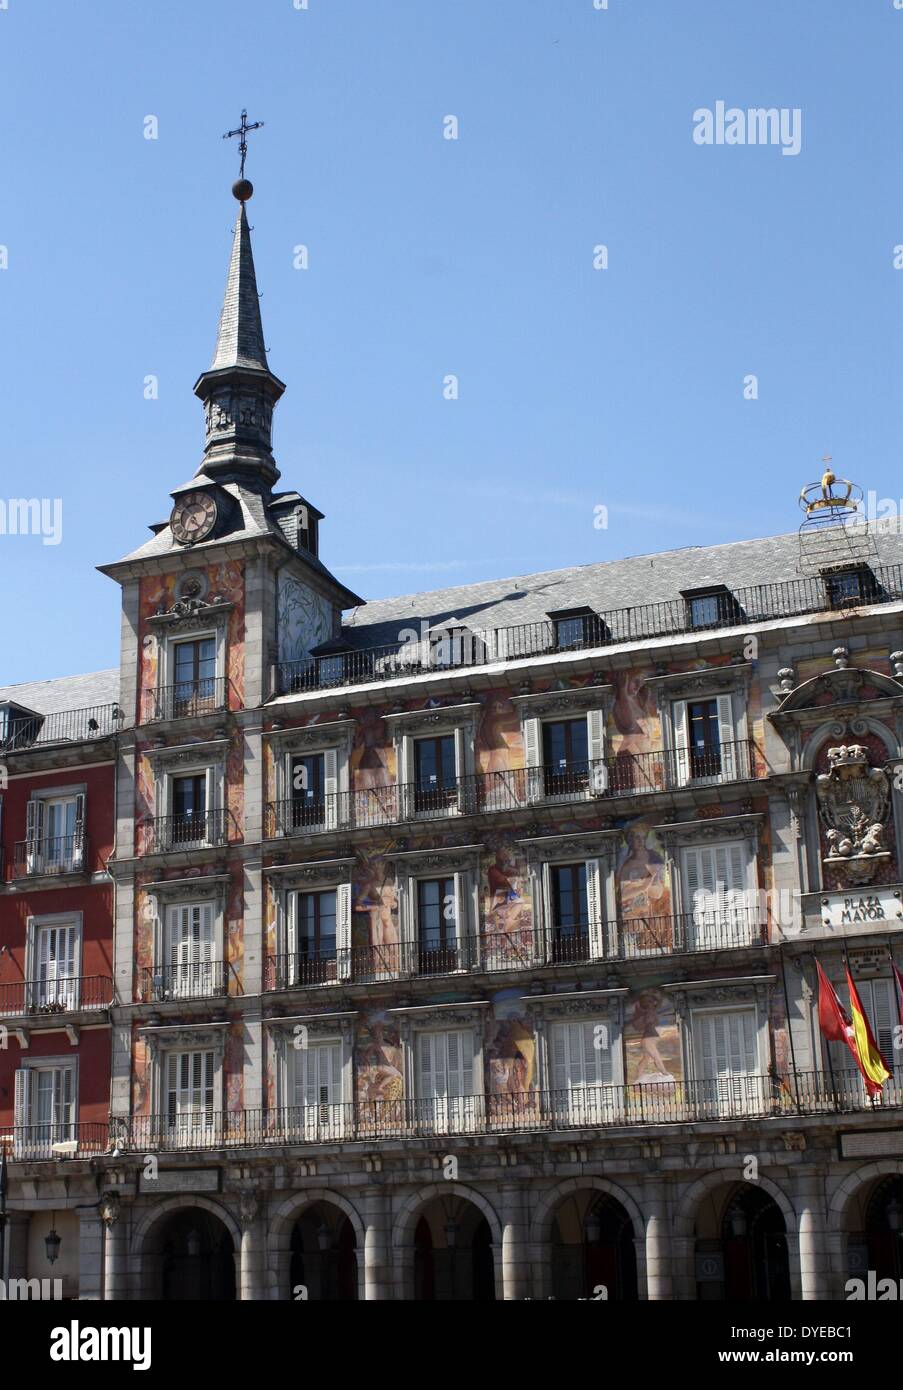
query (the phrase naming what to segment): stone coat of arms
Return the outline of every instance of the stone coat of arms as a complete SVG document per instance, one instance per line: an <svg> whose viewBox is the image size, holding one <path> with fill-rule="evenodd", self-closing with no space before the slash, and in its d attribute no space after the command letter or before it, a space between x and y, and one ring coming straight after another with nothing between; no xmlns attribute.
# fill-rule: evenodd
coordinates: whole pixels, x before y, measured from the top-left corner
<svg viewBox="0 0 903 1390"><path fill-rule="evenodd" d="M841 872L850 883L865 883L873 877L880 861L890 856L883 839L891 805L887 773L881 768L870 766L868 751L862 744L839 745L828 750L828 771L816 777L816 797L828 847L824 862Z"/></svg>

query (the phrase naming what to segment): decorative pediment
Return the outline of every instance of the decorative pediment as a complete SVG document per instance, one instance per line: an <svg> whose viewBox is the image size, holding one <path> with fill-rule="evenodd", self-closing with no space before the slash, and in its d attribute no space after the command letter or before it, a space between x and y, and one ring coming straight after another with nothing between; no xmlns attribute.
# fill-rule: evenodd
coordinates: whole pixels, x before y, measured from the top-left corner
<svg viewBox="0 0 903 1390"><path fill-rule="evenodd" d="M685 1007L694 1008L725 1006L734 1007L753 1004L765 1005L771 989L778 979L775 975L752 976L706 980L669 982L661 986L663 992L678 997Z"/></svg>
<svg viewBox="0 0 903 1390"><path fill-rule="evenodd" d="M229 874L192 874L183 877L161 880L143 885L143 891L163 903L169 904L206 899L220 900L224 898L231 880Z"/></svg>
<svg viewBox="0 0 903 1390"><path fill-rule="evenodd" d="M759 828L763 818L760 812L735 815L711 817L682 822L668 822L653 827L667 849L672 852L680 845L734 839L748 839L754 852L758 842Z"/></svg>
<svg viewBox="0 0 903 1390"><path fill-rule="evenodd" d="M234 607L233 603L216 596L210 602L203 598L180 598L169 610L161 609L148 619L148 626L159 629L186 632L205 630L225 622L228 614Z"/></svg>
<svg viewBox="0 0 903 1390"><path fill-rule="evenodd" d="M451 730L465 725L472 724L482 707L478 701L466 701L458 704L421 709L388 713L382 716L392 732L407 735L436 732L442 730Z"/></svg>
<svg viewBox="0 0 903 1390"><path fill-rule="evenodd" d="M206 1049L213 1050L218 1056L222 1057L230 1024L224 1021L197 1026L187 1025L147 1025L138 1029L139 1036L143 1038L152 1056L156 1057L161 1050Z"/></svg>
<svg viewBox="0 0 903 1390"><path fill-rule="evenodd" d="M523 846L531 863L570 859L609 858L621 842L624 832L620 829L605 829L582 834L548 835L519 839L517 843Z"/></svg>
<svg viewBox="0 0 903 1390"><path fill-rule="evenodd" d="M620 1000L629 993L628 987L619 987L585 990L578 993L570 991L556 994L525 996L528 1015L540 1017L547 1020L558 1020L588 1018L598 1018L617 1022L620 1018Z"/></svg>
<svg viewBox="0 0 903 1390"><path fill-rule="evenodd" d="M424 873L434 872L442 874L469 869L478 870L482 845L467 845L456 847L444 847L410 851L398 851L390 856L396 867L396 874L400 867L406 873L420 875Z"/></svg>
<svg viewBox="0 0 903 1390"><path fill-rule="evenodd" d="M777 727L790 718L804 716L806 712L813 711L821 718L833 706L855 705L862 702L891 699L897 701L903 699L903 684L901 680L867 668L849 667L846 648L836 648L833 653L835 663L833 667L796 685L792 684L794 674L789 667L778 672L781 682L779 689L780 705L768 716ZM899 671L899 663L895 663L895 670Z"/></svg>
<svg viewBox="0 0 903 1390"><path fill-rule="evenodd" d="M337 747L350 746L353 739L356 721L352 718L347 718L301 727L285 729L273 729L262 736L269 741L274 751L282 754L318 752Z"/></svg>
<svg viewBox="0 0 903 1390"><path fill-rule="evenodd" d="M155 771L169 770L181 766L208 765L224 762L230 743L227 737L199 741L188 744L149 747L144 751Z"/></svg>
<svg viewBox="0 0 903 1390"><path fill-rule="evenodd" d="M280 888L313 887L320 885L332 886L350 882L352 871L356 862L355 857L344 857L325 860L276 865L264 869L264 873Z"/></svg>
<svg viewBox="0 0 903 1390"><path fill-rule="evenodd" d="M706 698L716 694L724 694L738 690L742 691L747 688L752 672L751 663L744 661L724 665L699 668L683 672L658 674L647 678L643 684L653 688L660 708L670 701L697 697Z"/></svg>
<svg viewBox="0 0 903 1390"><path fill-rule="evenodd" d="M518 708L523 716L542 718L554 715L574 715L601 708L607 710L611 702L614 687L609 684L595 684L587 686L516 695L511 697L511 703Z"/></svg>

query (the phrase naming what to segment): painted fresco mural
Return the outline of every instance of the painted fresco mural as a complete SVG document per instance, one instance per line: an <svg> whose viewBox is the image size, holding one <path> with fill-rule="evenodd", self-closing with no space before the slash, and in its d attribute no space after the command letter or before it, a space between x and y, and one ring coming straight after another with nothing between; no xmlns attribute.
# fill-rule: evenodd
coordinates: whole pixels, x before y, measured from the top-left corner
<svg viewBox="0 0 903 1390"><path fill-rule="evenodd" d="M278 658L280 662L298 661L307 656L311 649L333 637L334 611L332 603L290 574L282 570L279 577L277 603Z"/></svg>

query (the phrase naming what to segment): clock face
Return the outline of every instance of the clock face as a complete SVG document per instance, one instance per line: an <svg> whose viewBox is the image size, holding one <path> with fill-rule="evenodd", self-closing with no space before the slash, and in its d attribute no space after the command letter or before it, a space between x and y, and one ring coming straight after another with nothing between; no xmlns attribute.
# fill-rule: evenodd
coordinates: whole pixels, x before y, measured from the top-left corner
<svg viewBox="0 0 903 1390"><path fill-rule="evenodd" d="M176 503L171 514L170 523L173 536L179 544L188 545L203 540L211 533L217 519L217 510L215 500L207 493L199 491L187 494Z"/></svg>

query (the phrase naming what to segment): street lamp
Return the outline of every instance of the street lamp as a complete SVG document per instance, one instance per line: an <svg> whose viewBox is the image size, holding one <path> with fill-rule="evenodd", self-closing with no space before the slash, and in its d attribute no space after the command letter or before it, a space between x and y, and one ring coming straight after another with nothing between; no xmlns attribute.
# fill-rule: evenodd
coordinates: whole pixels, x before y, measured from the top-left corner
<svg viewBox="0 0 903 1390"><path fill-rule="evenodd" d="M895 1195L888 1204L886 1208L886 1217L889 1229L894 1233L898 1233L903 1225L903 1206Z"/></svg>
<svg viewBox="0 0 903 1390"><path fill-rule="evenodd" d="M47 1259L52 1266L58 1258L61 1246L61 1238L53 1225L51 1229L45 1237L45 1244Z"/></svg>

